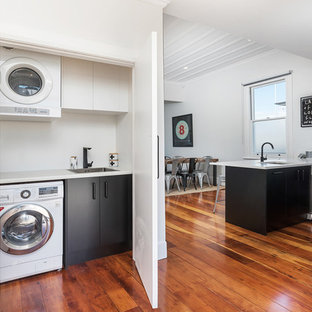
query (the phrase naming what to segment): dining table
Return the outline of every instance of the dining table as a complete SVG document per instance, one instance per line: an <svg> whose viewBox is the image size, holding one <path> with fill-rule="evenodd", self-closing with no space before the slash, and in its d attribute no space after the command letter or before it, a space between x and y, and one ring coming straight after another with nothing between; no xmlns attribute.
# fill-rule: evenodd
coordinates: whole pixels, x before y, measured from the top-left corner
<svg viewBox="0 0 312 312"><path fill-rule="evenodd" d="M217 184L217 166L213 166L213 185L216 186ZM189 162L190 158L188 157L180 157L182 158L177 158L179 159L179 163L185 163ZM197 162L205 162L205 157L192 157L197 159ZM165 159L165 165L172 164L172 162L173 158L167 158L169 159ZM210 161L211 163L215 163L219 161L219 159L217 158L211 158Z"/></svg>

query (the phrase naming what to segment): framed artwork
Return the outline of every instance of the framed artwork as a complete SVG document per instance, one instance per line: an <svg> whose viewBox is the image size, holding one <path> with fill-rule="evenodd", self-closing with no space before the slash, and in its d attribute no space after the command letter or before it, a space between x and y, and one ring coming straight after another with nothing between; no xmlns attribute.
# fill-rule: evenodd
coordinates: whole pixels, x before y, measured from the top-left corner
<svg viewBox="0 0 312 312"><path fill-rule="evenodd" d="M303 97L300 99L301 113L301 127L312 127L312 96L307 96L309 97Z"/></svg>
<svg viewBox="0 0 312 312"><path fill-rule="evenodd" d="M193 147L193 129L192 118L192 114L186 114L188 115L184 115L173 117L172 116L172 121L173 141L173 147Z"/></svg>

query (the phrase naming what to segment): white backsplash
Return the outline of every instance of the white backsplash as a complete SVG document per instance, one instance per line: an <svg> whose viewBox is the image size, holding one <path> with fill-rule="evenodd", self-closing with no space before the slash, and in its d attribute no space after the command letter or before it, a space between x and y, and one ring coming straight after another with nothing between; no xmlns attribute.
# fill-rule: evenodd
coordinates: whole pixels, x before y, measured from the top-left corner
<svg viewBox="0 0 312 312"><path fill-rule="evenodd" d="M93 148L89 152L89 161L94 161L93 167L104 166L108 166L108 154L111 152L116 152L116 116L110 116L90 114L63 113L61 118L50 122L1 121L0 122L0 172L54 169L62 169L69 168L70 160L70 156L78 156L78 167L82 167L82 149L84 146Z"/></svg>

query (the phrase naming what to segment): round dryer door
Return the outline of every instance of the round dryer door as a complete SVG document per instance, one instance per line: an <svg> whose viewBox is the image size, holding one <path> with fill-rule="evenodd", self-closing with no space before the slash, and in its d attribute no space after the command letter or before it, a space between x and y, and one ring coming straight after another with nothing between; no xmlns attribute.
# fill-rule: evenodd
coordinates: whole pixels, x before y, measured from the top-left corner
<svg viewBox="0 0 312 312"><path fill-rule="evenodd" d="M0 82L0 89L5 96L16 103L25 104L34 104L42 101L50 94L53 85L51 76L44 66L38 62L29 58L12 58L3 63L0 68L0 73L1 77Z"/></svg>
<svg viewBox="0 0 312 312"><path fill-rule="evenodd" d="M1 234L0 249L6 253L19 255L31 253L46 244L53 232L54 224L51 214L42 206L33 204L23 204L12 208L2 215L0 221Z"/></svg>

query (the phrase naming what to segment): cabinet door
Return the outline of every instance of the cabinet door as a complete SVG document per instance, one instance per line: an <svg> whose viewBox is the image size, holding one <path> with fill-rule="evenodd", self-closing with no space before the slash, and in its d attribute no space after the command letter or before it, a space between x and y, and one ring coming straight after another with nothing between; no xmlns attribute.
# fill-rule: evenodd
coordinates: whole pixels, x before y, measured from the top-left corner
<svg viewBox="0 0 312 312"><path fill-rule="evenodd" d="M94 109L97 110L112 111L116 111L119 109L118 98L119 84L118 67L112 65L100 63L94 63Z"/></svg>
<svg viewBox="0 0 312 312"><path fill-rule="evenodd" d="M83 178L81 179L76 179L66 180L65 187L65 245L64 262L66 266L83 262L97 257L99 249L99 178Z"/></svg>
<svg viewBox="0 0 312 312"><path fill-rule="evenodd" d="M268 227L267 231L271 231L287 226L286 221L287 214L286 201L287 192L286 187L286 179L287 169L281 169L279 170L269 170L267 178L267 213Z"/></svg>
<svg viewBox="0 0 312 312"><path fill-rule="evenodd" d="M131 93L131 86L132 86L131 82L131 78L132 70L129 68L124 67L120 67L119 70L119 81L118 102L118 108L120 112L128 112Z"/></svg>
<svg viewBox="0 0 312 312"><path fill-rule="evenodd" d="M79 109L84 109L93 110L93 63L88 61L63 57L62 62L62 108Z"/></svg>
<svg viewBox="0 0 312 312"><path fill-rule="evenodd" d="M132 180L131 175L125 175L121 176L100 177L100 243L103 256L120 252L131 249L132 217Z"/></svg>
<svg viewBox="0 0 312 312"><path fill-rule="evenodd" d="M309 210L310 196L310 181L311 167L297 167L295 168L289 168L287 174L287 215L289 224L293 224L304 221Z"/></svg>

